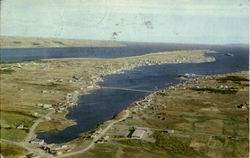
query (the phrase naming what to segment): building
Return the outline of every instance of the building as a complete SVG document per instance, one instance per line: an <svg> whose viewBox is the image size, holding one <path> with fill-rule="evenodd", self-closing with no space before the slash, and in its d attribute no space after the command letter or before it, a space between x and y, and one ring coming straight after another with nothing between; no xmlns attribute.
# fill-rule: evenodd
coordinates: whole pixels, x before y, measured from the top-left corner
<svg viewBox="0 0 250 158"><path fill-rule="evenodd" d="M141 129L137 129L133 132L132 137L132 138L141 139L146 132L145 130Z"/></svg>
<svg viewBox="0 0 250 158"><path fill-rule="evenodd" d="M166 130L167 133L173 134L174 132L174 130Z"/></svg>
<svg viewBox="0 0 250 158"><path fill-rule="evenodd" d="M19 125L15 128L20 129L24 129L24 125L22 124Z"/></svg>
<svg viewBox="0 0 250 158"><path fill-rule="evenodd" d="M34 144L43 145L44 144L44 140L42 139L38 139L36 138L30 141L29 142L29 143Z"/></svg>

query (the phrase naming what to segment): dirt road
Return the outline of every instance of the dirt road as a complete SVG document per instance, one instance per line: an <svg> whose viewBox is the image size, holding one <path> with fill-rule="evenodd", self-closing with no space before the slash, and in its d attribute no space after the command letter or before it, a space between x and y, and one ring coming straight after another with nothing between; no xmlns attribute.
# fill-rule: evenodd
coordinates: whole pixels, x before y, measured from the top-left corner
<svg viewBox="0 0 250 158"><path fill-rule="evenodd" d="M112 121L107 127L103 130L102 131L98 136L94 138L88 146L78 151L73 152L58 156L56 157L59 158L69 157L71 156L83 153L87 151L93 147L94 147L96 141L98 140L106 134L106 133L114 124L119 122L127 118L128 117L130 112L127 110L125 110L126 113L125 114L121 119Z"/></svg>

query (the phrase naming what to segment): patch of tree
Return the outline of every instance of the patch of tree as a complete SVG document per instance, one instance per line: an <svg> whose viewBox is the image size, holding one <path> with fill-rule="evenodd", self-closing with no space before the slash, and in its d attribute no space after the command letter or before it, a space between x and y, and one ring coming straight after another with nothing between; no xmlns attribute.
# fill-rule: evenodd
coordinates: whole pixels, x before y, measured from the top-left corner
<svg viewBox="0 0 250 158"><path fill-rule="evenodd" d="M10 74L16 71L12 69L2 69L4 70L0 70L0 74Z"/></svg>
<svg viewBox="0 0 250 158"><path fill-rule="evenodd" d="M32 45L40 45L40 43L34 42L33 41Z"/></svg>
<svg viewBox="0 0 250 158"><path fill-rule="evenodd" d="M212 93L229 94L236 94L238 91L234 89L223 89L209 88L190 88L193 90L198 91L202 91Z"/></svg>
<svg viewBox="0 0 250 158"><path fill-rule="evenodd" d="M53 41L54 43L62 45L66 45L62 42L58 41Z"/></svg>
<svg viewBox="0 0 250 158"><path fill-rule="evenodd" d="M23 42L19 41L13 41L14 44L21 44Z"/></svg>
<svg viewBox="0 0 250 158"><path fill-rule="evenodd" d="M227 77L222 77L216 80L222 82L232 81L236 82L239 81L237 82L244 81L250 81L246 78L237 76L225 76Z"/></svg>

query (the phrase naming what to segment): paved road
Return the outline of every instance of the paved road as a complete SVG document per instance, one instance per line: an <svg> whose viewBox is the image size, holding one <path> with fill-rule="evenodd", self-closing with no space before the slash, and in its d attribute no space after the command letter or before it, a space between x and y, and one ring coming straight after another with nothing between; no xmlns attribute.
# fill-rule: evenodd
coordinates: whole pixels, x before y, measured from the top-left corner
<svg viewBox="0 0 250 158"><path fill-rule="evenodd" d="M128 110L124 111L127 113L121 118L122 119L116 120L112 122L103 130L102 131L97 137L93 139L89 145L83 149L79 150L80 151L73 152L59 156L56 157L58 158L69 157L75 155L83 153L87 151L92 148L95 144L95 142L105 135L106 133L114 124L119 122L127 118L128 117L130 112Z"/></svg>

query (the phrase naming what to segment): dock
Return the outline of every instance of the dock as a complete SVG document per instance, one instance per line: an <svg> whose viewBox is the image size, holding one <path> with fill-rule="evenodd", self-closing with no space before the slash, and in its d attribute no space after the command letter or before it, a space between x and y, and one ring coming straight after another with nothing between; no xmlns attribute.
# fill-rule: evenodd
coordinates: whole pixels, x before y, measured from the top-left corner
<svg viewBox="0 0 250 158"><path fill-rule="evenodd" d="M102 86L99 88L108 89L118 90L129 91L138 92L149 93L153 93L154 91L147 90L135 89L126 88L114 87L108 87Z"/></svg>

